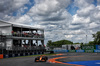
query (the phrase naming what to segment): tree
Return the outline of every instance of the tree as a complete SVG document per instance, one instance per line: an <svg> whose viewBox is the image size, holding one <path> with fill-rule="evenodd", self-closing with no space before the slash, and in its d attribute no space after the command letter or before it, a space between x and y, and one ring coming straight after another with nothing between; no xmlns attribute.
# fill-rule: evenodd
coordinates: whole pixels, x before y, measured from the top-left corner
<svg viewBox="0 0 100 66"><path fill-rule="evenodd" d="M50 46L52 46L52 41L50 39L47 44L48 48Z"/></svg>
<svg viewBox="0 0 100 66"><path fill-rule="evenodd" d="M94 45L94 41L91 41L87 44L90 45Z"/></svg>
<svg viewBox="0 0 100 66"><path fill-rule="evenodd" d="M93 34L94 42L94 44L96 44L100 45L100 31L99 31L95 34Z"/></svg>
<svg viewBox="0 0 100 66"><path fill-rule="evenodd" d="M53 42L49 40L47 44L47 46L52 47L62 47L62 45L68 44L72 44L74 43L68 40L62 40Z"/></svg>
<svg viewBox="0 0 100 66"><path fill-rule="evenodd" d="M78 41L77 43L73 43L76 44L80 44Z"/></svg>

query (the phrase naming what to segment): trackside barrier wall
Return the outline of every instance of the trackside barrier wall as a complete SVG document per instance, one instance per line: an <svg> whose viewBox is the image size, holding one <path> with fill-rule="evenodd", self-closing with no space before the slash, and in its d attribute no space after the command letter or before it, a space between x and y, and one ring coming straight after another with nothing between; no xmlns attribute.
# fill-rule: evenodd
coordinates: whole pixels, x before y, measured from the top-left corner
<svg viewBox="0 0 100 66"><path fill-rule="evenodd" d="M68 50L64 49L56 50L55 49L52 51L57 52L82 52L91 53L95 52L93 53L100 53L100 45L86 45L82 46L82 48L78 50Z"/></svg>
<svg viewBox="0 0 100 66"><path fill-rule="evenodd" d="M55 52L68 52L68 50L52 50Z"/></svg>
<svg viewBox="0 0 100 66"><path fill-rule="evenodd" d="M69 50L69 52L76 52L76 50Z"/></svg>
<svg viewBox="0 0 100 66"><path fill-rule="evenodd" d="M93 50L85 50L85 52L89 53L93 53L95 51Z"/></svg>
<svg viewBox="0 0 100 66"><path fill-rule="evenodd" d="M94 50L94 52L98 53L99 52L100 54L100 50Z"/></svg>
<svg viewBox="0 0 100 66"><path fill-rule="evenodd" d="M83 50L76 50L76 52L86 52Z"/></svg>
<svg viewBox="0 0 100 66"><path fill-rule="evenodd" d="M96 49L99 50L100 50L100 45L96 45Z"/></svg>
<svg viewBox="0 0 100 66"><path fill-rule="evenodd" d="M3 54L0 54L0 59L3 59Z"/></svg>
<svg viewBox="0 0 100 66"><path fill-rule="evenodd" d="M56 53L57 52L78 52L76 53L80 52L93 53L93 52L96 53L100 53L100 50L52 50Z"/></svg>
<svg viewBox="0 0 100 66"><path fill-rule="evenodd" d="M68 50L61 50L61 52L68 52Z"/></svg>
<svg viewBox="0 0 100 66"><path fill-rule="evenodd" d="M3 56L4 58L15 57L23 56L34 55L43 54L43 52L34 52L32 53L27 53L19 54L21 53L17 54L4 54L6 55L0 54L0 60Z"/></svg>

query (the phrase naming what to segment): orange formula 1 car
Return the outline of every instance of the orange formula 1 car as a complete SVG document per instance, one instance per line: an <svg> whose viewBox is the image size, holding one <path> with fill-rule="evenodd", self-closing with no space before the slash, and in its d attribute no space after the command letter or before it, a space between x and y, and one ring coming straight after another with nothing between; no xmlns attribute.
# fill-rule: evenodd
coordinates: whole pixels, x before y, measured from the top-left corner
<svg viewBox="0 0 100 66"><path fill-rule="evenodd" d="M48 58L47 56L40 55L42 56L39 56L35 58L35 62L45 62L49 59Z"/></svg>

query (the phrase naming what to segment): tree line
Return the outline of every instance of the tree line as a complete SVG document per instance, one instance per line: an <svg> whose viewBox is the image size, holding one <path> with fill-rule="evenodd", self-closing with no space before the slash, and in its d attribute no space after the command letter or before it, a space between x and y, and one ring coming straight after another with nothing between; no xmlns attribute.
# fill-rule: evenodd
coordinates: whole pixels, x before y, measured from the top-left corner
<svg viewBox="0 0 100 66"><path fill-rule="evenodd" d="M47 46L50 47L61 47L63 45L72 44L74 43L72 42L73 41L65 40L61 40L53 42L50 40L47 42ZM94 40L89 42L87 45L100 45L100 31L96 32L98 33L92 34L92 35L94 39ZM74 44L79 44L83 45L83 43L75 43Z"/></svg>
<svg viewBox="0 0 100 66"><path fill-rule="evenodd" d="M100 45L100 31L96 32L98 33L92 34L94 39L94 40L89 42L88 44L91 45Z"/></svg>
<svg viewBox="0 0 100 66"><path fill-rule="evenodd" d="M60 46L68 44L72 44L74 43L68 40L63 40L52 42L50 39L47 44L47 46L54 47L62 47Z"/></svg>

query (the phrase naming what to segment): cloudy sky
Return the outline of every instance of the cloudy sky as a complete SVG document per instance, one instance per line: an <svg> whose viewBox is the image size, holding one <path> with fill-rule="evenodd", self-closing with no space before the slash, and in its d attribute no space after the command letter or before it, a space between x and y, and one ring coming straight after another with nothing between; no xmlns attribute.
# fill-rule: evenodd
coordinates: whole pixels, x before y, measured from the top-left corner
<svg viewBox="0 0 100 66"><path fill-rule="evenodd" d="M48 40L50 40L55 41L64 39L69 40L75 42L81 42L85 43L93 40L92 35L94 33L95 33L100 30L100 0L0 0L0 19L3 20L15 23L15 22L21 24L26 24L34 26L40 28L44 28L45 32L45 45ZM87 41L86 39L87 37Z"/></svg>

